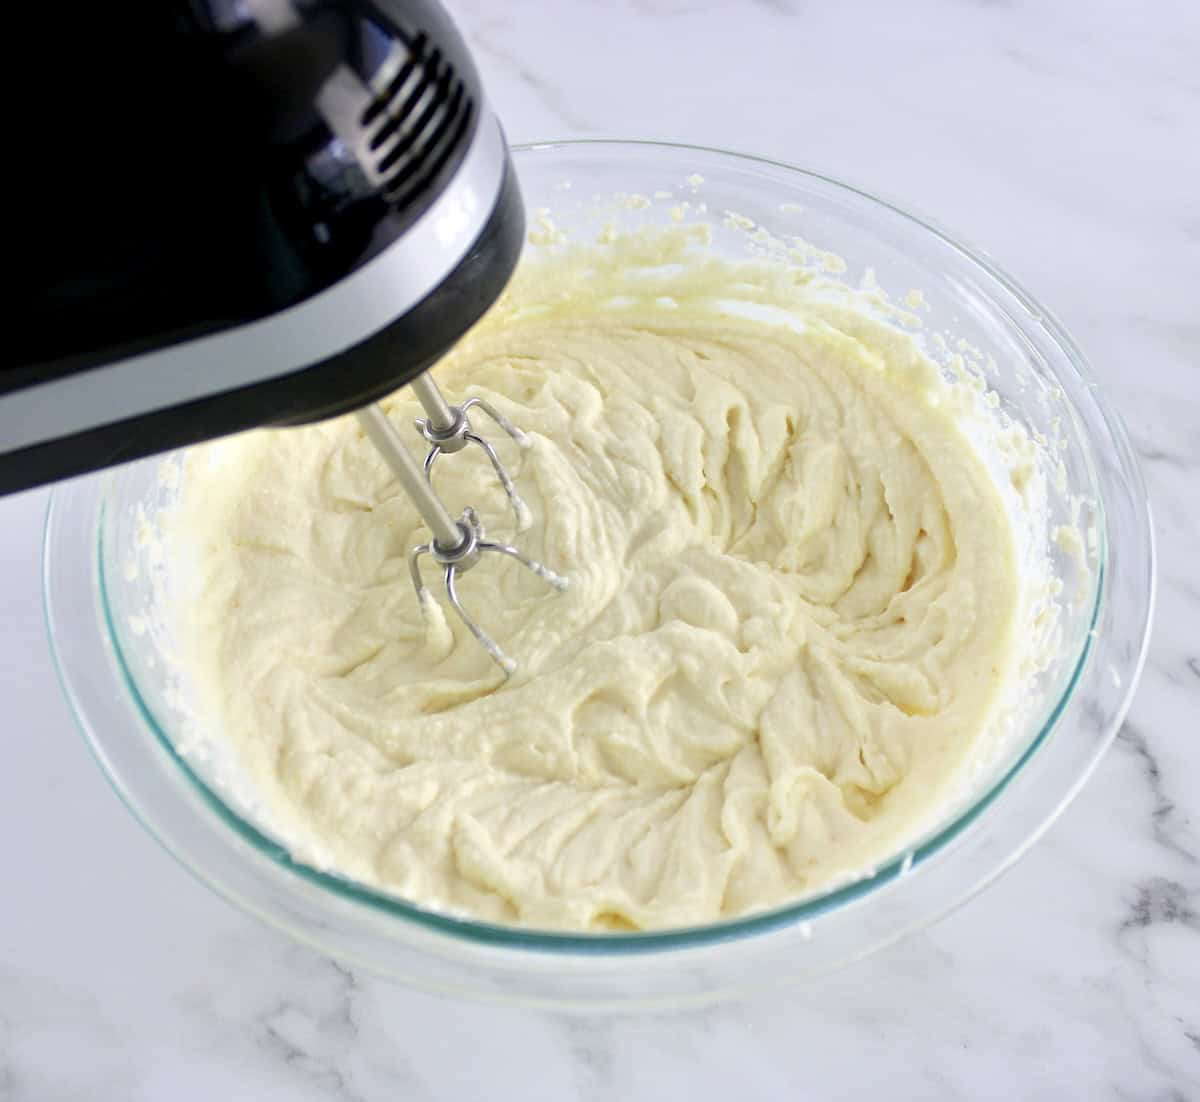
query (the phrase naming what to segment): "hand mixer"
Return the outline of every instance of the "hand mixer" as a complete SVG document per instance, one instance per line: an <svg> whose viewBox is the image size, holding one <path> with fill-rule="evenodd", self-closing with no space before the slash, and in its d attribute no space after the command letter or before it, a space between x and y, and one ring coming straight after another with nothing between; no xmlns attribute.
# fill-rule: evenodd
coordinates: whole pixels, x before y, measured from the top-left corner
<svg viewBox="0 0 1200 1102"><path fill-rule="evenodd" d="M65 20L55 5L35 5L25 18L49 20L24 36L52 57L53 71L30 92L30 110L16 113L7 143L25 169L19 218L11 221L9 269L19 274L19 297L6 333L17 354L0 367L0 494L256 426L299 424L353 411L432 531L432 539L411 552L412 577L423 604L430 599L419 569L426 554L442 568L448 601L506 674L514 664L462 607L455 582L488 552L513 558L559 589L566 581L513 546L488 540L474 508L454 520L431 486L435 460L472 445L485 452L523 531L530 515L495 450L469 420L478 411L520 445L525 436L478 397L451 405L425 373L500 295L519 258L525 219L507 148L463 41L434 0L146 0L142 3L75 5ZM429 448L423 470L375 400L410 381L426 414L416 425Z"/></svg>

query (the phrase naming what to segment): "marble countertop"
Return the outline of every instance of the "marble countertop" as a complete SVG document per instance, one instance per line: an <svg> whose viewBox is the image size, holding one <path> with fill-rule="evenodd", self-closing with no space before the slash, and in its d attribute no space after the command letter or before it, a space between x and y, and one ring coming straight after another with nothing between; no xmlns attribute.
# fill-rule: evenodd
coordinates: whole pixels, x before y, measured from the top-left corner
<svg viewBox="0 0 1200 1102"><path fill-rule="evenodd" d="M1200 1098L1200 435L1200 12L1195 1L914 0L902 5L807 2L451 0L512 140L583 136L659 137L741 149L820 168L928 212L988 252L1054 310L1079 341L1134 436L1153 498L1160 555L1159 610L1151 653L1128 723L1081 795L1034 850L996 884L936 926L831 977L737 1005L669 1014L600 1016L497 1010L415 993L331 963L229 907L186 874L128 816L84 750L54 680L41 623L38 574L43 491L0 500L0 684L7 754L0 778L0 1093L5 1102L251 1099L325 1100L522 1098L526 1102L607 1099L1105 1099L1150 1102Z"/></svg>

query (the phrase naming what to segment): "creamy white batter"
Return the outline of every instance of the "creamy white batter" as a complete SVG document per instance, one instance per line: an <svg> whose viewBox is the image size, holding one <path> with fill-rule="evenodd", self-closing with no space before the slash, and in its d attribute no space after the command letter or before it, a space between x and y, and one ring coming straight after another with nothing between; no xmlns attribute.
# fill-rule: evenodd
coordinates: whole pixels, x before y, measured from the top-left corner
<svg viewBox="0 0 1200 1102"><path fill-rule="evenodd" d="M946 384L909 338L816 290L801 274L684 257L694 242L684 232L611 244L526 270L510 294L435 372L450 396L486 396L531 436L525 453L491 432L533 512L533 526L519 534L483 456L467 451L443 460L434 479L451 509L474 503L490 526L571 579L562 595L509 561L486 561L461 580L462 599L521 666L509 683L453 617L422 617L407 574L406 551L428 534L352 417L303 429L255 433L192 451L171 537L200 563L179 626L201 721L233 745L281 833L312 859L421 904L504 922L569 929L656 928L699 924L789 900L887 857L945 797L951 779L987 726L1013 667L1018 581L1012 534L995 485L956 421ZM415 404L400 394L384 406L416 447ZM630 266L660 264L631 282Z"/></svg>

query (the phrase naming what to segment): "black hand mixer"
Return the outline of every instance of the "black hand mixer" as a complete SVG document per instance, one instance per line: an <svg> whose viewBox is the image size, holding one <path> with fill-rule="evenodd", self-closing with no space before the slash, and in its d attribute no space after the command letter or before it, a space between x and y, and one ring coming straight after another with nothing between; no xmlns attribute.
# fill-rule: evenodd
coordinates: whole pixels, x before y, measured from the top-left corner
<svg viewBox="0 0 1200 1102"><path fill-rule="evenodd" d="M498 455L469 417L477 411L521 445L522 432L479 398L450 404L426 372L499 296L516 266L524 235L524 212L503 134L486 101L468 50L443 10L430 0L148 0L38 9L24 38L46 49L53 69L28 88L27 105L9 136L9 151L25 169L14 231L18 297L9 335L17 346L0 371L0 492L10 492L256 426L301 424L353 411L430 527L432 539L411 553L412 574L420 599L429 600L418 565L426 553L442 567L449 602L506 674L514 664L463 609L456 579L489 551L516 559L559 589L566 581L509 545L488 540L473 508L454 520L431 487L433 461L474 444L486 453L523 529L529 515ZM410 382L426 414L416 425L430 449L423 469L375 400Z"/></svg>

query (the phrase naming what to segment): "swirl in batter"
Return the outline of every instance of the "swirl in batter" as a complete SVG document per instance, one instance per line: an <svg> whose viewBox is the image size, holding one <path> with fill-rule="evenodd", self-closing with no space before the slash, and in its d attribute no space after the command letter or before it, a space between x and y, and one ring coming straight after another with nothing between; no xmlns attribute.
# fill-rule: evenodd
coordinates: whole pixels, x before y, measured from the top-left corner
<svg viewBox="0 0 1200 1102"><path fill-rule="evenodd" d="M180 623L200 721L234 746L280 832L307 858L423 905L506 923L581 930L681 927L786 902L886 858L937 806L992 715L1011 666L1018 583L1010 524L990 476L953 416L937 372L908 337L812 290L800 276L756 276L712 260L619 286L616 252L598 260L526 273L511 293L435 372L449 395L487 397L532 437L525 453L494 435L533 513L533 526L518 535L484 458L467 450L439 465L435 481L451 509L476 504L494 534L513 538L572 582L562 596L509 561L487 561L461 580L464 601L521 666L509 683L454 618L420 612L407 575L406 551L428 535L352 417L302 429L255 433L192 451L172 540L185 540L201 564ZM407 433L416 405L400 394L384 406Z"/></svg>

